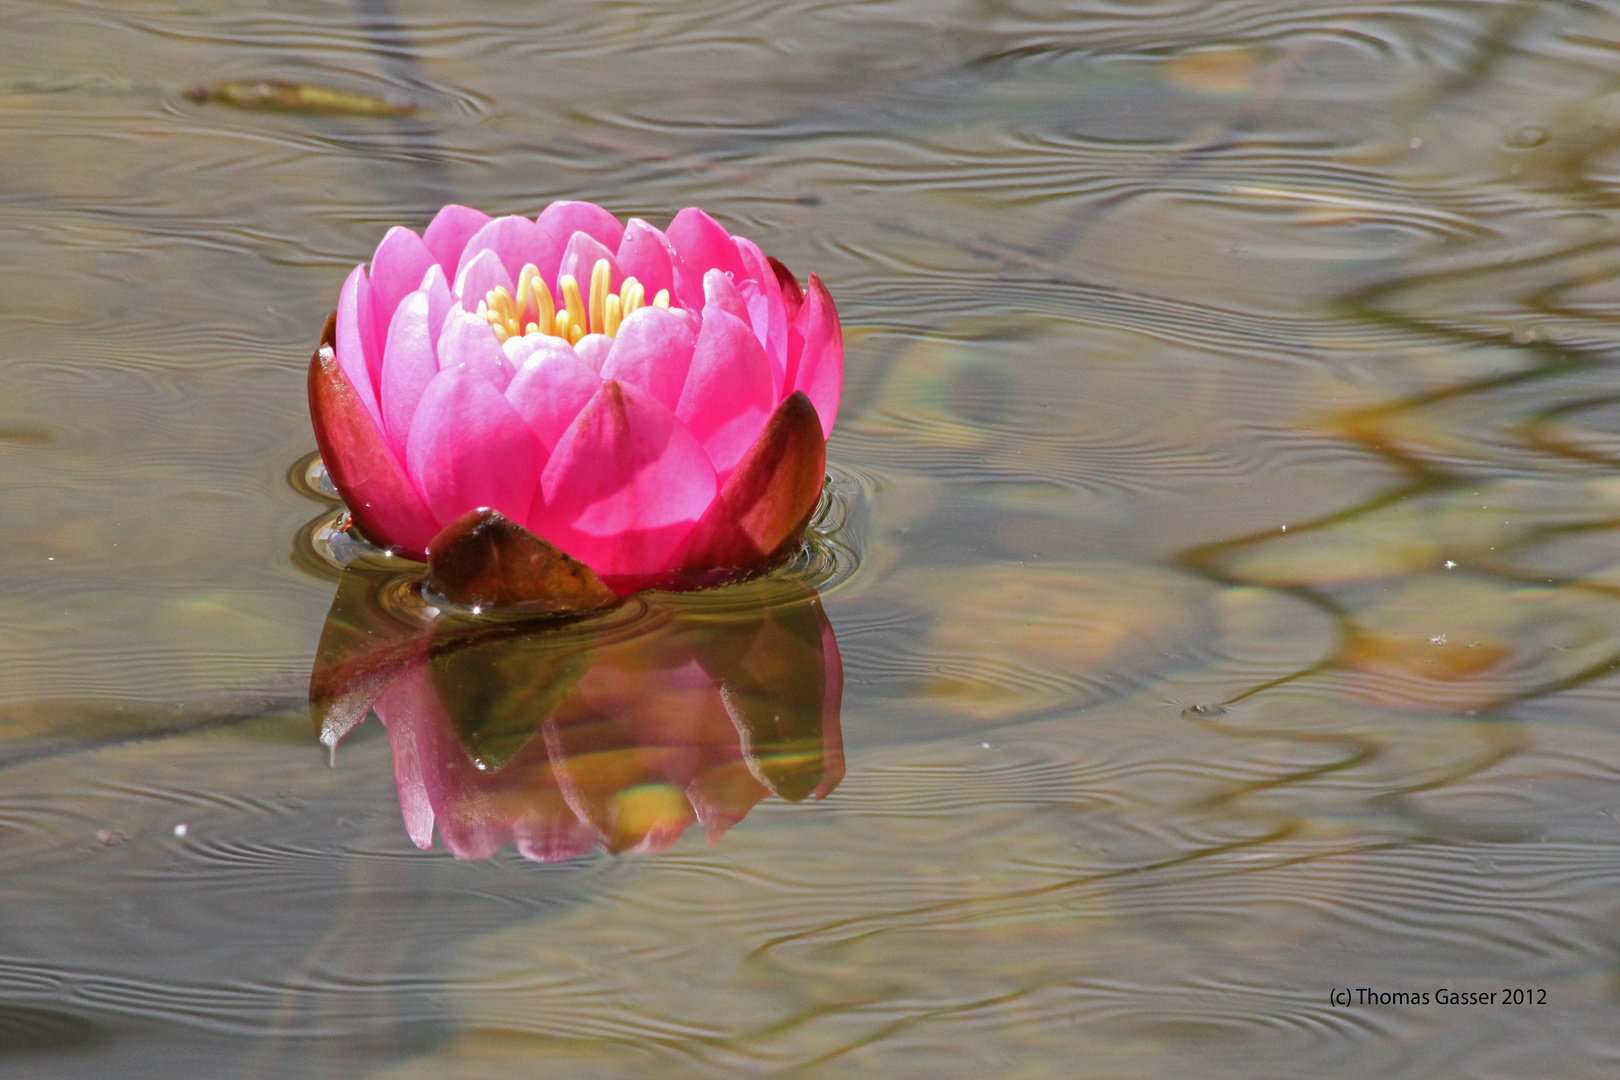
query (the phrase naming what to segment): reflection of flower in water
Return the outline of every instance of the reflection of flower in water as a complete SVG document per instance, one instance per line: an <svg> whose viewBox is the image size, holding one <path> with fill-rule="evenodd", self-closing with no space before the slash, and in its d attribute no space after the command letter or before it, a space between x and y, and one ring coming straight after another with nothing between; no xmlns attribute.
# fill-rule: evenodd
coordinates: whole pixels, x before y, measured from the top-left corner
<svg viewBox="0 0 1620 1080"><path fill-rule="evenodd" d="M793 801L827 795L843 777L839 722L842 670L831 628L813 589L771 579L680 597L650 595L604 616L572 622L510 623L443 618L418 620L380 598L400 582L365 568L350 568L339 586L312 676L311 701L324 741L333 746L373 705L388 731L402 812L409 835L426 850L435 830L457 857L486 858L510 841L526 858L553 862L602 846L611 851L658 851L670 845L693 823L704 824L712 842L770 793Z"/></svg>

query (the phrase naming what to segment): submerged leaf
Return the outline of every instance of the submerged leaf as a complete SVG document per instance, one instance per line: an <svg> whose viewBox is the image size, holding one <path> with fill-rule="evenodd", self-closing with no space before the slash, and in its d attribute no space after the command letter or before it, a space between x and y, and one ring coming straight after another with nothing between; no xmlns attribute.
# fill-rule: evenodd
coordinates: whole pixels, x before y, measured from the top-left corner
<svg viewBox="0 0 1620 1080"><path fill-rule="evenodd" d="M247 110L343 115L406 116L417 113L417 106L392 101L373 95L321 86L273 80L248 82L225 82L191 88L184 93L187 98L199 104L221 104Z"/></svg>

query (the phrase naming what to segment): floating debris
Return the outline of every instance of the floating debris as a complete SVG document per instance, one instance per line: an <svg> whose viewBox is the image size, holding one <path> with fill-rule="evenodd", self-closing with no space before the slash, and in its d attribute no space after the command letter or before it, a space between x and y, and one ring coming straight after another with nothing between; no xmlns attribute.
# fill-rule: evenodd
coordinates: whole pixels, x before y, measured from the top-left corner
<svg viewBox="0 0 1620 1080"><path fill-rule="evenodd" d="M249 110L345 115L396 116L412 115L418 111L416 106L389 101L374 95L319 86L278 81L257 81L253 82L225 82L188 89L183 95L193 102L221 104Z"/></svg>

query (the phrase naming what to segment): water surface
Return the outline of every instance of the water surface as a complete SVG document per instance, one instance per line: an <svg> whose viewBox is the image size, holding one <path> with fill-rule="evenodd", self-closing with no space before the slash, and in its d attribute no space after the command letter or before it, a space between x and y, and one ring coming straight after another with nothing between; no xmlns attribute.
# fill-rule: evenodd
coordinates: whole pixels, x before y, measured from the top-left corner
<svg viewBox="0 0 1620 1080"><path fill-rule="evenodd" d="M651 1076L1594 1077L1614 1074L1620 958L1620 557L1620 400L1613 342L1620 317L1620 10L1605 2L994 3L959 0L507 4L308 0L261 11L223 0L0 0L0 580L0 1072L21 1077ZM322 510L287 480L311 449L303 368L342 279L392 223L423 226L446 200L531 216L554 198L584 198L659 223L693 204L830 287L845 321L849 380L829 454L851 566L818 584L843 657L845 780L821 802L764 801L712 847L695 828L663 854L461 861L407 837L381 727L363 724L328 769L304 702L333 581L299 553L299 531ZM1498 993L1496 1006L1332 1003L1335 988L1434 994L1441 988ZM1545 991L1545 1005L1501 1005L1504 988Z"/></svg>

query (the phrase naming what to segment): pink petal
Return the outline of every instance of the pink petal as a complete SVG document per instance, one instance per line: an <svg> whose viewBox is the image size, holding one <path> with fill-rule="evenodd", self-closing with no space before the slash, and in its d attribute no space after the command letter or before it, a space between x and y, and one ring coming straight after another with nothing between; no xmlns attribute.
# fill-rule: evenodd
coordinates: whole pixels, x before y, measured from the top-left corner
<svg viewBox="0 0 1620 1080"><path fill-rule="evenodd" d="M389 329L382 370L382 413L389 444L397 459L404 461L411 422L425 387L440 370L434 347L434 327L431 315L431 302L428 293L419 291L407 296L397 309Z"/></svg>
<svg viewBox="0 0 1620 1080"><path fill-rule="evenodd" d="M624 274L635 277L645 289L649 304L660 290L668 290L674 295L673 247L663 232L638 219L630 219L617 252L617 260Z"/></svg>
<svg viewBox="0 0 1620 1080"><path fill-rule="evenodd" d="M354 391L379 427L382 423L377 387L381 363L381 349L377 343L371 312L369 285L364 266L357 266L346 280L341 292L336 314L335 345L336 357Z"/></svg>
<svg viewBox="0 0 1620 1080"><path fill-rule="evenodd" d="M544 510L537 514L535 530L604 577L654 574L668 568L668 560L712 501L717 487L713 467L692 434L652 395L636 387L608 379L560 439L541 477ZM612 579L606 584L620 592Z"/></svg>
<svg viewBox="0 0 1620 1080"><path fill-rule="evenodd" d="M614 339L604 334L587 334L572 347L579 360L592 370L600 372L614 344Z"/></svg>
<svg viewBox="0 0 1620 1080"><path fill-rule="evenodd" d="M689 286L696 286L710 269L718 269L731 275L735 282L747 277L746 268L728 232L707 214L696 208L688 208L679 212L665 232L678 253L681 268ZM681 304L694 310L702 305L693 298L693 302Z"/></svg>
<svg viewBox="0 0 1620 1080"><path fill-rule="evenodd" d="M479 303L486 300L488 293L497 287L505 288L510 295L515 295L513 276L506 271L497 252L486 250L468 258L458 274L453 292L466 312L475 312Z"/></svg>
<svg viewBox="0 0 1620 1080"><path fill-rule="evenodd" d="M818 801L833 791L845 776L845 764L840 721L844 679L842 662L833 629L821 602L817 600L812 602L821 630L825 678L822 701L823 759L822 778L811 796Z"/></svg>
<svg viewBox="0 0 1620 1080"><path fill-rule="evenodd" d="M438 526L385 440L383 432L333 353L331 339L325 338L312 358L308 376L309 405L316 439L327 470L354 519L369 538L383 547L396 547L412 557L422 557Z"/></svg>
<svg viewBox="0 0 1620 1080"><path fill-rule="evenodd" d="M696 336L690 323L680 315L658 307L646 307L634 311L624 319L601 371L603 379L614 379L650 392L665 408L673 411L678 405L696 343Z"/></svg>
<svg viewBox="0 0 1620 1080"><path fill-rule="evenodd" d="M537 223L547 261L535 260L536 265L549 284L555 284L562 255L574 233L584 232L612 251L617 251L622 241L625 229L612 214L595 204L579 201L555 201L538 216Z"/></svg>
<svg viewBox="0 0 1620 1080"><path fill-rule="evenodd" d="M786 553L799 541L820 496L824 481L826 444L815 407L801 391L784 398L757 439L722 486L709 510L694 528L676 561L682 569L695 574L751 566Z"/></svg>
<svg viewBox="0 0 1620 1080"><path fill-rule="evenodd" d="M584 300L589 305L589 291L593 269L600 258L608 260L610 267L610 290L616 291L624 279L613 251L582 231L573 234L570 238L558 268L556 280L560 281L562 275L569 274L574 276ZM562 299L559 295L555 300L560 304Z"/></svg>
<svg viewBox="0 0 1620 1080"><path fill-rule="evenodd" d="M440 210L423 234L423 240L448 278L452 280L456 277L461 253L472 236L491 220L488 215L478 210L451 203Z"/></svg>
<svg viewBox="0 0 1620 1080"><path fill-rule="evenodd" d="M750 324L756 338L764 342L772 379L773 401L780 401L785 380L785 369L787 345L787 327L780 304L775 308L775 320L780 331L773 339L770 335L773 316L769 299L765 297L756 281L748 280L741 283L739 291L748 307Z"/></svg>
<svg viewBox="0 0 1620 1080"><path fill-rule="evenodd" d="M443 268L436 264L426 272L419 290L428 294L429 300L429 323L433 344L437 347L439 335L446 315L456 301L448 285Z"/></svg>
<svg viewBox="0 0 1620 1080"><path fill-rule="evenodd" d="M372 260L369 273L372 295L372 310L378 341L385 341L394 314L399 304L405 297L418 289L428 269L435 264L434 256L420 237L408 228L396 226L389 230L376 250Z"/></svg>
<svg viewBox="0 0 1620 1080"><path fill-rule="evenodd" d="M567 344L556 338L543 338L545 343L534 351L514 377L505 394L507 399L533 430L548 454L552 453L565 432L582 410L596 395L602 384L602 378L574 354Z"/></svg>
<svg viewBox="0 0 1620 1080"><path fill-rule="evenodd" d="M781 291L784 307L785 318L790 327L796 318L803 302L804 295L803 290L790 270L781 262L775 258L767 257L768 262L774 272Z"/></svg>
<svg viewBox="0 0 1620 1080"><path fill-rule="evenodd" d="M537 363L539 358L556 351L565 351L577 359L572 347L563 339L539 334L532 334L510 338L500 347L516 373L533 357Z"/></svg>
<svg viewBox="0 0 1620 1080"><path fill-rule="evenodd" d="M438 781L437 760L443 757L447 733L452 730L432 683L426 664L419 664L398 677L376 703L375 708L388 733L395 781L407 833L419 849L431 850L435 820L434 803L444 797L442 790L429 790L429 776Z"/></svg>
<svg viewBox="0 0 1620 1080"><path fill-rule="evenodd" d="M463 366L479 373L500 391L504 391L515 371L487 321L454 306L447 314L441 330L437 351L440 370Z"/></svg>
<svg viewBox="0 0 1620 1080"><path fill-rule="evenodd" d="M530 427L488 379L464 364L442 370L428 385L417 409L408 441L407 470L441 526L471 510L487 505L520 522L527 519L547 453Z"/></svg>
<svg viewBox="0 0 1620 1080"><path fill-rule="evenodd" d="M704 316L711 305L732 315L745 323L750 323L750 315L747 305L732 278L717 268L706 272L703 277L704 301Z"/></svg>
<svg viewBox="0 0 1620 1080"><path fill-rule="evenodd" d="M760 433L776 406L775 390L769 361L748 323L713 304L705 309L689 372L675 413L704 447L722 484ZM709 276L730 282L712 271Z"/></svg>
<svg viewBox="0 0 1620 1080"><path fill-rule="evenodd" d="M468 240L460 258L463 266L480 252L487 250L495 252L506 272L508 283L515 281L524 265L533 262L539 265L539 257L544 253L541 232L534 222L526 218L514 215L491 220ZM457 289L464 306L468 298L466 292ZM484 298L480 293L477 299Z"/></svg>
<svg viewBox="0 0 1620 1080"><path fill-rule="evenodd" d="M843 377L843 347L840 324L831 296L817 275L811 273L809 290L793 326L786 384L789 390L803 390L812 401L821 420L824 436L830 436L837 414Z"/></svg>
<svg viewBox="0 0 1620 1080"><path fill-rule="evenodd" d="M769 260L754 242L742 237L733 237L733 241L747 269L747 279L738 283L739 290L748 306L750 320L756 335L764 344L777 376L779 397L787 350L788 326L791 320L787 312L781 285Z"/></svg>

